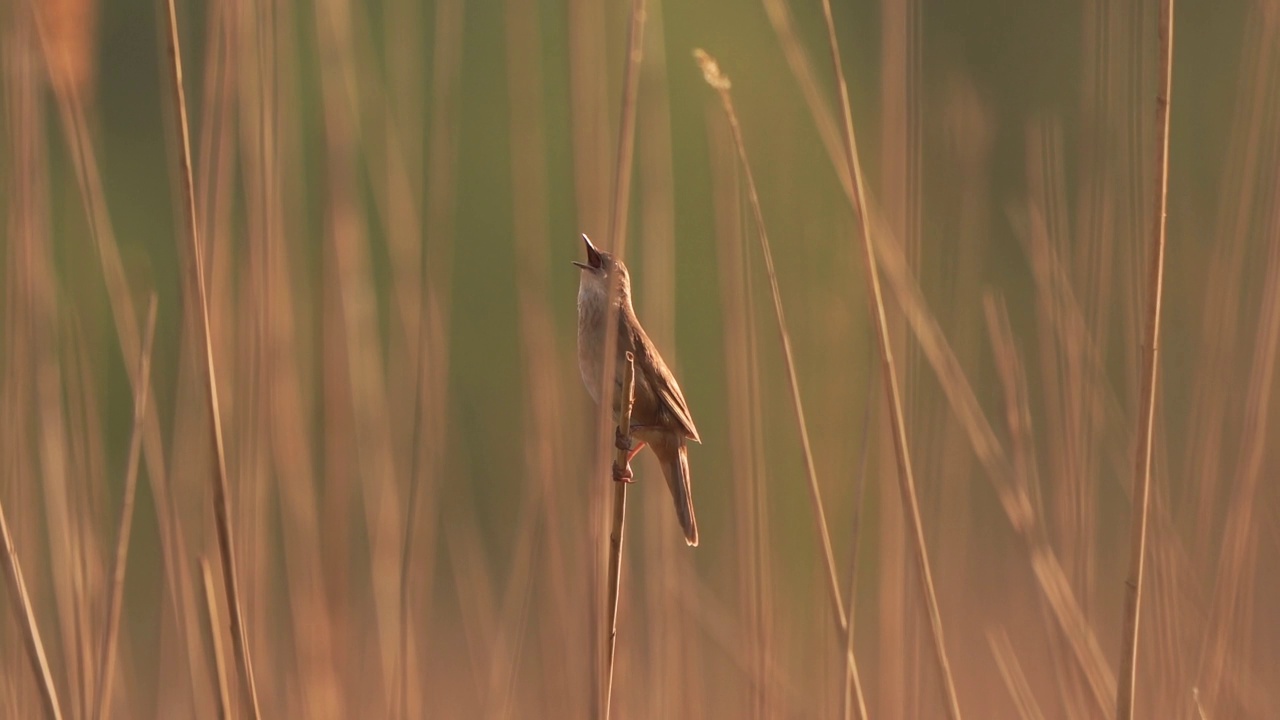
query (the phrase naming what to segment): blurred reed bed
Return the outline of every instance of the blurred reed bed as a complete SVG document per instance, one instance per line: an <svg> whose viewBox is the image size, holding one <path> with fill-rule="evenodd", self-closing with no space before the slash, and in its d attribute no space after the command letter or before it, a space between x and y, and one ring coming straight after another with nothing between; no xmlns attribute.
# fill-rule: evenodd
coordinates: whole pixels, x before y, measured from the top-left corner
<svg viewBox="0 0 1280 720"><path fill-rule="evenodd" d="M608 238L626 42L627 2L179 3L197 223L223 429L237 577L262 714L271 717L585 717L597 701L609 487L596 446L597 420L577 373L575 331L577 233ZM1155 3L1083 3L1073 9L949 8L886 0L834 9L862 162L925 538L960 709L969 717L1107 717L1115 707L1154 158ZM850 647L869 718L945 717L944 692L923 599L868 316L851 177L820 3L678 4L647 0L627 243L639 317L679 377L706 440L690 452L703 544L683 547L656 466L640 459L628 509L613 708L615 717L856 717ZM195 717L246 715L213 516L213 461L198 311L183 278L190 269L163 34L149 3L17 2L1 8L3 99L0 193L0 505L11 542L0 601L0 716ZM1261 0L1222 12L1203 3L1179 3L1163 356L1156 415L1147 582L1137 664L1138 717L1272 717L1280 713L1280 630L1272 621L1280 547L1272 402L1280 326L1280 11ZM805 459L757 233L768 231L832 554L815 545ZM688 53L705 46L732 78L746 158L758 184L759 216L722 109Z"/></svg>

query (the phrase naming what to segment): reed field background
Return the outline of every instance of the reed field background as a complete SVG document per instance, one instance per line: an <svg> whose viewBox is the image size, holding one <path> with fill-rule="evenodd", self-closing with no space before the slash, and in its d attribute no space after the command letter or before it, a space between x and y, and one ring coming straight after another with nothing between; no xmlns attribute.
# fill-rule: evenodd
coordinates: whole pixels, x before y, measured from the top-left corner
<svg viewBox="0 0 1280 720"><path fill-rule="evenodd" d="M598 712L611 487L601 424L576 368L576 292L583 231L608 249L619 127L636 113L626 246L638 315L681 383L704 443L689 450L702 545L686 549L655 462L640 454L627 513L612 711L613 718L855 717L839 615L846 614L869 718L946 718L944 692L902 497L868 297L860 226L846 194L842 115L821 1L647 2L635 105L622 102L631 4L623 0L339 0L176 3L209 334L206 356L163 1L13 0L0 7L0 221L0 502L13 545L0 598L0 718L40 717L51 687L63 717L249 717L216 522L218 476L226 483L240 609L263 717L580 718ZM959 707L967 718L1111 718L1120 660L1156 177L1157 2L864 1L833 7L867 192L926 544ZM1280 333L1280 2L1178 0L1175 28L1164 293L1135 718L1280 718L1280 420L1272 407ZM842 606L835 611L748 181L718 94L693 58L702 47L727 75L772 254ZM206 376L215 368L225 471L218 472ZM43 681L30 640L38 632L48 669Z"/></svg>

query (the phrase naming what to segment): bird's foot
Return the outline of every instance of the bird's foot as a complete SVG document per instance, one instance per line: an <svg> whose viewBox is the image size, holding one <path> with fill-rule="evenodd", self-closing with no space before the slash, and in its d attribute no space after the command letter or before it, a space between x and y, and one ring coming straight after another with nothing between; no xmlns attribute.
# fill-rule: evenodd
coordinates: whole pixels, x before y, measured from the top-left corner
<svg viewBox="0 0 1280 720"><path fill-rule="evenodd" d="M633 449L632 443L629 436L624 436L620 428L615 427L615 447L620 450L629 454L629 457Z"/></svg>
<svg viewBox="0 0 1280 720"><path fill-rule="evenodd" d="M629 465L621 466L615 462L612 466L612 477L615 482L620 482L629 484L634 482L633 473Z"/></svg>

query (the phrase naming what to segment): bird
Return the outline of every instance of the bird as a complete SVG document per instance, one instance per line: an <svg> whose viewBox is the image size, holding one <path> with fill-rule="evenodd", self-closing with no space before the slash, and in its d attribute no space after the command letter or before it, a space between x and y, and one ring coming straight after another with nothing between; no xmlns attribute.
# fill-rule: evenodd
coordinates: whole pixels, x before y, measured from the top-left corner
<svg viewBox="0 0 1280 720"><path fill-rule="evenodd" d="M702 443L680 386L638 320L633 308L629 273L622 259L595 247L587 235L582 234L586 250L586 262L573 262L581 270L578 297L578 362L583 381L594 402L599 405L605 358L605 340L608 323L617 322L617 343L613 410L616 418L621 408L624 365L627 352L634 356L634 401L630 429L632 443L628 444L619 430L615 431L618 448L627 452L627 466L614 466L614 481L631 482L630 460L647 445L660 463L687 545L697 547L699 538L691 491L687 441ZM611 285L616 287L611 307Z"/></svg>

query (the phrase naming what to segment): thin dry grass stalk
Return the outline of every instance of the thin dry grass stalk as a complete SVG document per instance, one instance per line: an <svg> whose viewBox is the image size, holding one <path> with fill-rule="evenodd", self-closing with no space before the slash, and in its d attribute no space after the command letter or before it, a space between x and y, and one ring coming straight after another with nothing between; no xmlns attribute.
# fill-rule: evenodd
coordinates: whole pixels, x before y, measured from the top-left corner
<svg viewBox="0 0 1280 720"><path fill-rule="evenodd" d="M1036 463L1032 441L1033 433L1026 377L1003 300L988 292L984 297L984 309L996 371L1004 393L1011 448L1011 458L1008 470L1009 479L995 484L997 493L1014 529L1024 541L1038 586L1070 649L1072 657L1085 677L1090 699L1099 714L1107 714L1114 693L1115 679L1060 561L1050 545L1036 498Z"/></svg>
<svg viewBox="0 0 1280 720"><path fill-rule="evenodd" d="M843 700L844 707L843 716L847 720L853 717L854 708L858 706L858 689L853 682L855 675L852 668L848 666L854 656L854 633L852 629L855 613L855 600L857 595L860 543L869 450L870 431L874 406L871 400L876 377L872 363L868 360L867 366L872 369L868 372L862 436L859 454L860 458L854 493L854 504L851 537L849 583L847 596L849 600L847 619L851 629L846 634L846 676Z"/></svg>
<svg viewBox="0 0 1280 720"><path fill-rule="evenodd" d="M418 505L422 474L420 469L423 463L422 455L425 451L421 443L415 442L409 481L399 580L399 617L400 635L398 648L395 717L410 718L409 705L411 621L410 597L411 591L410 574L418 512ZM425 383L427 348L429 329L426 322L419 329L420 347L418 357L419 367L418 376L419 390L416 394L413 424L415 441L420 435L424 402L422 388ZM421 317L425 318L427 311Z"/></svg>
<svg viewBox="0 0 1280 720"><path fill-rule="evenodd" d="M754 296L747 260L742 185L736 150L726 130L728 125L719 115L707 114L708 137L710 141L718 264L724 320L725 377L728 388L728 445L732 476L743 481L734 484L735 515L742 519L738 526L735 543L740 575L741 627L734 630L742 636L740 661L751 679L750 718L758 720L772 716L777 703L776 670L772 663L770 568L768 516L761 470L762 432L759 396L758 347L754 323Z"/></svg>
<svg viewBox="0 0 1280 720"><path fill-rule="evenodd" d="M1018 710L1019 717L1029 720L1043 720L1044 715L1037 702L1027 677L1018 659L1007 632L1004 628L987 630L987 638L1002 678Z"/></svg>
<svg viewBox="0 0 1280 720"><path fill-rule="evenodd" d="M11 596L15 599L14 606L23 631L24 644L33 670L37 676L46 714L56 720L61 720L62 715L55 687L18 558L5 514L2 501L0 501L0 539L3 543L0 559Z"/></svg>
<svg viewBox="0 0 1280 720"><path fill-rule="evenodd" d="M226 460L218 399L202 248L200 243L191 164L190 138L183 82L180 47L174 0L169 0L164 4L168 31L166 42L172 86L172 100L176 106L173 116L180 140L179 159L184 213L189 236L191 269L194 276L194 293L201 325L199 336L206 367L205 376L215 461L213 488L215 524L224 577L233 644L247 702L253 718L260 718L260 713L251 659L249 654L247 633L244 626L235 566Z"/></svg>
<svg viewBox="0 0 1280 720"><path fill-rule="evenodd" d="M609 615L608 658L605 699L605 718L610 717L616 650L617 621L621 566L621 557L625 530L626 482L615 482L613 512L610 535L610 547L608 581L608 611ZM634 402L634 355L627 351L625 358L623 387L626 397L620 408L617 428L625 446L631 446L630 420ZM618 447L616 461L618 467L625 468L628 461L628 451Z"/></svg>
<svg viewBox="0 0 1280 720"><path fill-rule="evenodd" d="M6 367L0 452L4 478L0 483L11 499L19 541L27 548L40 547L34 532L24 532L24 527L32 527L40 505L30 502L39 484L40 473L21 448L29 441L22 431L26 423L18 419L25 414L50 416L62 405L40 407L36 400L36 385L58 386L55 366L53 382L46 381L36 358L40 355L58 357L53 337L40 338L39 332L50 332L58 313L52 304L50 253L43 247L49 241L47 179L39 73L33 60L38 18L34 7L16 6L4 15L0 87L3 94L3 152L8 159L3 176L6 222L3 304L6 310L0 363ZM25 651L47 716L61 719L59 699L6 513L0 498L0 564ZM16 643L6 643L3 675L21 676L20 672L7 672L19 662ZM67 536L69 528L49 522L49 565L61 549L54 545L54 534ZM74 682L67 678L72 690L67 701L77 711ZM52 453L62 462L68 454L59 450ZM76 655L66 653L68 671ZM24 704L15 698L10 708L19 708ZM33 577L39 592L39 575ZM52 475L46 466L44 477Z"/></svg>
<svg viewBox="0 0 1280 720"><path fill-rule="evenodd" d="M227 719L231 717L231 707L222 639L217 602L212 576L208 561L202 557L200 563L203 590L206 604L208 624L213 650L219 706L218 713L220 718Z"/></svg>
<svg viewBox="0 0 1280 720"><path fill-rule="evenodd" d="M852 682L859 718L868 717L857 665L848 638L850 629L839 585L832 547L803 408L789 335L756 184L748 162L741 130L731 96L731 81L720 70L714 58L699 48L693 53L708 84L717 91L727 118L746 181L749 203L751 207L769 280L776 318L786 365L794 410L800 435L811 501L828 578L828 589L839 637L846 647L846 670Z"/></svg>
<svg viewBox="0 0 1280 720"><path fill-rule="evenodd" d="M910 526L934 649L943 685L948 715L953 720L958 720L961 716L954 682L946 652L943 629L927 553L907 438L897 375L887 324L885 307L876 262L870 218L866 202L865 187L858 155L847 84L844 77L830 0L822 0L832 62L836 76L843 122L845 158L849 176L853 182L854 211L861 225L863 257L872 315L879 347L891 420L904 513Z"/></svg>
<svg viewBox="0 0 1280 720"><path fill-rule="evenodd" d="M1159 20L1160 64L1160 88L1156 98L1157 141L1156 146L1157 187L1148 282L1148 306L1143 350L1144 360L1132 503L1129 569L1124 602L1124 625L1117 691L1116 712L1118 720L1129 720L1133 715L1141 602L1146 542L1156 396L1167 216L1169 109L1172 80L1173 0L1161 0Z"/></svg>
<svg viewBox="0 0 1280 720"><path fill-rule="evenodd" d="M118 632L124 583L133 518L144 422L150 389L150 370L153 348L157 307L157 299L153 292L149 305L147 327L139 367L139 381L134 401L134 415L125 480L125 488L113 570L111 590L108 601L106 625L99 663L95 719L104 720L110 717L111 691L115 666L115 648Z"/></svg>

